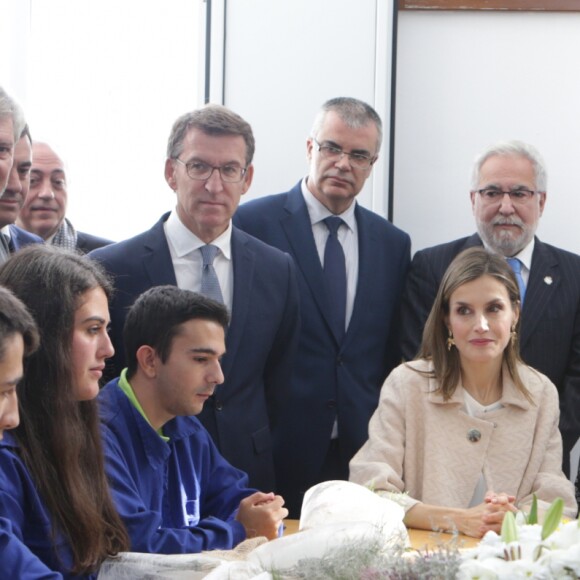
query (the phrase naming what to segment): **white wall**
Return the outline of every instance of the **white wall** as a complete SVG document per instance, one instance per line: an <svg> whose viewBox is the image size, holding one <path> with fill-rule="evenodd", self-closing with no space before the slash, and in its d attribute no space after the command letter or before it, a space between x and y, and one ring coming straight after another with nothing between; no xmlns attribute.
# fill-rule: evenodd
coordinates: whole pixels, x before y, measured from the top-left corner
<svg viewBox="0 0 580 580"><path fill-rule="evenodd" d="M580 65L580 13L403 11L399 13L399 26L394 198L394 223L411 234L414 250L473 233L474 224L469 201L469 179L472 160L480 150L501 139L517 138L534 144L545 158L548 169L548 199L537 233L544 241L580 253L580 233L578 227L578 212L580 208Z"/></svg>
<svg viewBox="0 0 580 580"><path fill-rule="evenodd" d="M9 59L2 59L0 84L23 104L34 139L48 141L67 164L69 200L68 216L78 229L116 240L127 238L151 226L161 214L174 206L174 195L164 180L165 147L172 124L178 116L202 104L200 56L205 2L201 0L166 0L162 2L143 2L139 0L0 0L0 29L8 43Z"/></svg>
<svg viewBox="0 0 580 580"><path fill-rule="evenodd" d="M222 84L213 85L212 100L220 100L222 88L225 94L224 104L236 111L251 123L256 137L255 178L246 199L287 190L307 173L306 141L316 114L324 101L336 96L352 96L363 100L374 106L386 125L380 160L359 197L360 202L380 213L386 214L386 185L388 173L391 56L393 0L293 0L289 2L277 2L270 0L228 0L225 18L225 64Z"/></svg>
<svg viewBox="0 0 580 580"><path fill-rule="evenodd" d="M66 162L69 187L69 216L76 228L117 240L142 232L175 203L173 194L163 179L165 145L172 123L178 115L203 104L203 49L206 1L200 0L166 0L162 2L143 2L139 0L0 0L0 37L8 41L9 58L0 61L0 84L23 103L34 139L48 141ZM288 3L265 0L213 0L211 101L222 102L246 117L254 127L257 143L255 180L247 198L287 189L307 172L305 141L318 108L326 99L341 95L355 96L372 104L382 117L386 128L379 162L359 198L362 204L386 215L387 194L393 0L294 0Z"/></svg>

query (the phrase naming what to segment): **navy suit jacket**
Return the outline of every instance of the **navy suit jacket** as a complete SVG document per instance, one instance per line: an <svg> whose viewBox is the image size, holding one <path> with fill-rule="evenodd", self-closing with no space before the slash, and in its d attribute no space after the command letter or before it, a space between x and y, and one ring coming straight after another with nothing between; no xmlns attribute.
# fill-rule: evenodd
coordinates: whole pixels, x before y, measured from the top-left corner
<svg viewBox="0 0 580 580"><path fill-rule="evenodd" d="M267 491L275 490L271 434L268 406L277 392L285 392L297 345L299 329L299 310L295 268L289 256L234 228L231 239L234 277L234 289L232 315L226 338L226 353L221 362L225 380L208 401L198 417L210 433L223 456L232 464L248 473L252 487ZM111 317L111 335L116 351L114 362L117 374L125 365L122 338L122 330L127 310L141 293L155 285L177 285L163 224L169 214L165 214L151 229L131 239L110 245L91 252L90 257L100 261L114 278L116 293L110 305Z"/></svg>
<svg viewBox="0 0 580 580"><path fill-rule="evenodd" d="M569 471L569 452L580 435L580 256L541 242L536 238L523 309L521 314L520 345L521 356L526 363L546 375L559 389L561 408L560 426L564 444L564 468ZM411 359L417 354L421 341L423 329L445 271L455 256L467 248L482 245L480 237L475 234L470 237L457 240L420 251L415 254L408 277L403 299L401 324L402 332L401 344L404 358Z"/></svg>
<svg viewBox="0 0 580 580"><path fill-rule="evenodd" d="M87 254L93 250L113 243L113 241L83 232L77 231L77 240L76 249L85 254Z"/></svg>
<svg viewBox="0 0 580 580"><path fill-rule="evenodd" d="M10 233L10 241L9 245L11 253L13 253L26 246L31 244L44 243L44 240L40 237L21 228L13 224L9 225Z"/></svg>
<svg viewBox="0 0 580 580"><path fill-rule="evenodd" d="M343 340L339 343L331 328L322 268L316 248L308 212L299 182L291 191L255 200L241 205L234 217L234 223L247 232L292 255L297 265L300 294L302 326L298 353L292 377L291 398L277 400L274 439L278 486L294 516L300 508L301 493L317 482L330 444L334 421L338 418L339 444L342 466L347 474L348 462L368 437L368 422L376 406L383 381L401 357L397 342L399 301L410 260L410 237L376 214L357 205L355 211L359 240L359 275L352 317Z"/></svg>

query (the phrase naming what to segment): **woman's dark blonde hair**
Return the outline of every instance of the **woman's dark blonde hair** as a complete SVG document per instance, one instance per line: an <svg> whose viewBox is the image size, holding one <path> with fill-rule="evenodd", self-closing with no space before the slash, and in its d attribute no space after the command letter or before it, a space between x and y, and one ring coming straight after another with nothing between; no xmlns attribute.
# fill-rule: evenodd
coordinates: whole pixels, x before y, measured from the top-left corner
<svg viewBox="0 0 580 580"><path fill-rule="evenodd" d="M449 334L445 319L450 313L449 305L451 296L460 286L484 276L489 276L500 282L506 289L513 309L518 312L520 308L520 298L518 285L514 273L504 258L481 247L467 249L459 254L449 266L443 277L434 303L424 329L421 348L417 358L432 359L433 367L432 377L436 379L439 385L438 391L446 401L452 396L461 378L460 356L457 348L447 349L447 341ZM517 388L531 401L531 395L522 382L517 369L517 363L521 362L517 337L519 333L520 321L519 316L512 337L503 353L504 362Z"/></svg>
<svg viewBox="0 0 580 580"><path fill-rule="evenodd" d="M95 573L103 560L129 548L128 534L113 504L106 479L96 400L78 401L74 397L75 387L72 368L72 342L75 312L82 304L86 292L100 287L109 297L112 286L100 266L88 258L53 246L35 244L20 250L0 268L0 284L11 290L25 305L36 322L40 335L40 347L25 361L24 376L18 388L21 424L12 431L19 444L19 451L52 517L53 536L62 534L68 541L73 557L72 574Z"/></svg>

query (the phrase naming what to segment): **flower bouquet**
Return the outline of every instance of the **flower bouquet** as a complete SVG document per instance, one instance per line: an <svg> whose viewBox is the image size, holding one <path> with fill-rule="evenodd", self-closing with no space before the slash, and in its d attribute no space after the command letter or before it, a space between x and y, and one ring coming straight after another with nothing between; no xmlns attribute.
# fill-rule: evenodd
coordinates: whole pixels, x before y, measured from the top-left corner
<svg viewBox="0 0 580 580"><path fill-rule="evenodd" d="M493 531L487 532L477 547L464 553L457 577L461 580L480 580L528 578L547 579L557 578L574 579L580 578L580 522L575 520L562 523L563 499L556 499L547 510L542 526L538 523L537 508L537 500L535 496L529 515L519 511L515 517L510 511L505 515L500 536Z"/></svg>

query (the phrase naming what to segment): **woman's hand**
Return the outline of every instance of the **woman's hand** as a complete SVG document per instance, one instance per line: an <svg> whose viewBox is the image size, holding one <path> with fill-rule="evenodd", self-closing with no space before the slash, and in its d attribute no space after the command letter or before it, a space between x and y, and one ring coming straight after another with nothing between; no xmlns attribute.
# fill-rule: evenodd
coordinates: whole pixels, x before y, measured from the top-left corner
<svg viewBox="0 0 580 580"><path fill-rule="evenodd" d="M516 512L517 509L514 504L516 497L505 493L496 493L488 490L483 503L477 506L463 510L463 514L457 519L457 524L459 531L470 536L480 538L488 531L492 530L498 533L500 533L504 515L509 511Z"/></svg>

